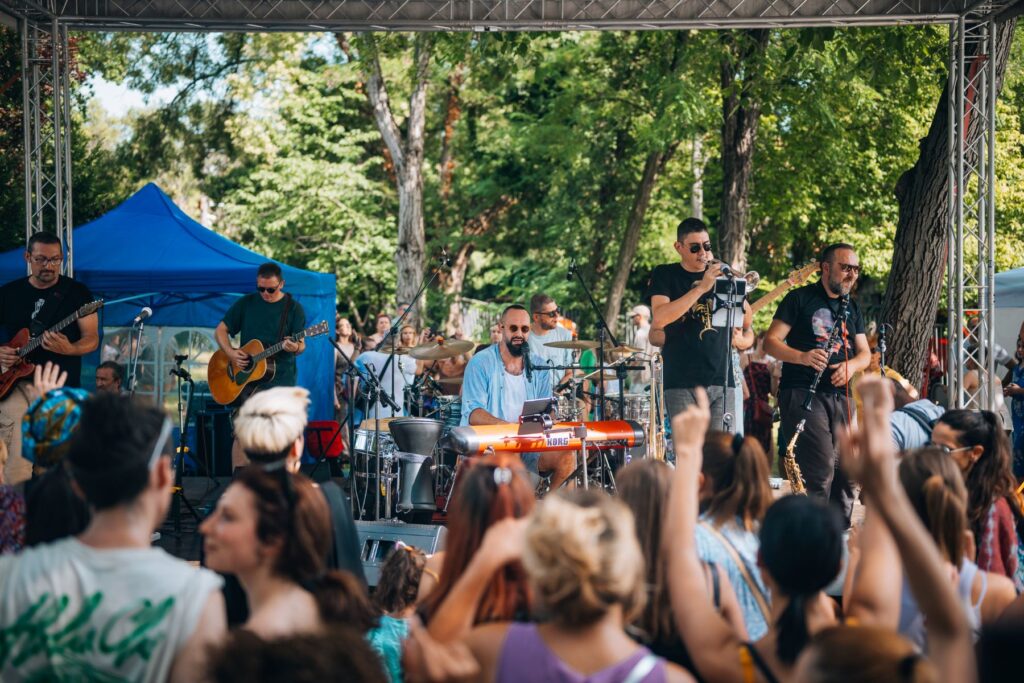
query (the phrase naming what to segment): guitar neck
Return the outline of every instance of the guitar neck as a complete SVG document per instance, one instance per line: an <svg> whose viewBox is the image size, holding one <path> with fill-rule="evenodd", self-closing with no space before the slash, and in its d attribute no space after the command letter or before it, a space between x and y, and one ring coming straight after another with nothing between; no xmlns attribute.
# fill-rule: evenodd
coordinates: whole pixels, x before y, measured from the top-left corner
<svg viewBox="0 0 1024 683"><path fill-rule="evenodd" d="M752 313L754 314L779 297L792 287L792 286L787 280L760 298L755 302L751 304Z"/></svg>
<svg viewBox="0 0 1024 683"><path fill-rule="evenodd" d="M79 311L76 311L46 330L48 332L59 332L71 324L79 319L80 315ZM39 347L42 343L43 336L40 335L31 339L22 347L18 351L19 357L24 357Z"/></svg>
<svg viewBox="0 0 1024 683"><path fill-rule="evenodd" d="M252 359L255 364L278 353L282 350L285 341L289 339L296 342L301 341L306 335L306 331L304 330L279 342L259 353L254 355Z"/></svg>

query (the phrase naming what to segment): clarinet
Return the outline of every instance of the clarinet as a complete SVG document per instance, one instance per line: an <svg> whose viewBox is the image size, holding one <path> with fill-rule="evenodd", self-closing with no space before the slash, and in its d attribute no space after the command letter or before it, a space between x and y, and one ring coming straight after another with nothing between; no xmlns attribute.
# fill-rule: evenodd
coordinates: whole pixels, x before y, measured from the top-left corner
<svg viewBox="0 0 1024 683"><path fill-rule="evenodd" d="M839 344L843 326L848 313L849 295L841 297L839 311L830 331L828 339L825 347L829 354L829 358ZM828 365L827 358L825 366L818 370L810 386L809 392L803 403L804 410L809 410L818 386Z"/></svg>

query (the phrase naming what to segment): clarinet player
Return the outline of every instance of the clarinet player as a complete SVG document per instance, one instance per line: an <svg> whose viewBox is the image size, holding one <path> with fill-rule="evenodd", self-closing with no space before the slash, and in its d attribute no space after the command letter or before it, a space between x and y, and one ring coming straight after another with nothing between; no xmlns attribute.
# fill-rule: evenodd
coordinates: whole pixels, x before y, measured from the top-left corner
<svg viewBox="0 0 1024 683"><path fill-rule="evenodd" d="M789 443L797 424L805 419L805 427L796 444L795 459L802 472L807 494L829 501L842 511L847 529L850 524L853 502L851 485L838 466L838 428L852 421L854 408L848 382L855 372L865 369L870 364L870 351L860 310L856 302L849 302L845 324L841 323L839 342L830 352L824 348L839 311L841 299L850 295L860 273L859 260L852 246L844 243L835 243L825 248L820 257L821 275L819 282L793 290L782 301L766 334L764 350L783 362L779 393L781 420L779 439L780 448ZM810 397L810 408L805 410L804 405L815 377L820 370L822 375L816 389Z"/></svg>

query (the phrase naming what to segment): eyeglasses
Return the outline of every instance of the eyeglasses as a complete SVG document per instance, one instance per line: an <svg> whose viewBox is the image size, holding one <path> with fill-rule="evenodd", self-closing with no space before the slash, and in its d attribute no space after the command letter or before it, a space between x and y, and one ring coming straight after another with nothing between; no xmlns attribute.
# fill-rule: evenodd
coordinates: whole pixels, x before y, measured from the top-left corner
<svg viewBox="0 0 1024 683"><path fill-rule="evenodd" d="M62 261L64 257L60 256L49 258L38 256L30 258L34 264L38 266L49 265L59 265Z"/></svg>
<svg viewBox="0 0 1024 683"><path fill-rule="evenodd" d="M704 242L703 244L699 243L695 243L688 245L689 252L692 254L698 254L702 248L704 252L712 252L712 244L709 242Z"/></svg>
<svg viewBox="0 0 1024 683"><path fill-rule="evenodd" d="M954 448L950 448L949 446L932 442L928 442L927 446L939 449L948 455L957 452L971 449L973 447L969 446Z"/></svg>
<svg viewBox="0 0 1024 683"><path fill-rule="evenodd" d="M518 326L514 325L507 325L505 326L511 333L521 332L526 333L529 331L530 327L527 325Z"/></svg>
<svg viewBox="0 0 1024 683"><path fill-rule="evenodd" d="M837 263L835 264L844 274L851 273L855 275L859 275L860 271L860 266L851 264L841 263Z"/></svg>
<svg viewBox="0 0 1024 683"><path fill-rule="evenodd" d="M551 318L555 318L561 315L561 309L557 308L551 311L535 311L534 314L544 316Z"/></svg>
<svg viewBox="0 0 1024 683"><path fill-rule="evenodd" d="M258 292L263 293L273 294L277 291L278 287L257 287Z"/></svg>

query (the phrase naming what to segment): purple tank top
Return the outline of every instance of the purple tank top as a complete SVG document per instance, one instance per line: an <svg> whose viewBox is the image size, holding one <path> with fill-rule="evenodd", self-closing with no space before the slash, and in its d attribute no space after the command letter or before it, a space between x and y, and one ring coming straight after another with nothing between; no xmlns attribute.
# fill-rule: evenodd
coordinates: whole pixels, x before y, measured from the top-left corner
<svg viewBox="0 0 1024 683"><path fill-rule="evenodd" d="M651 652L642 646L634 654L612 666L588 676L575 671L559 659L557 655L548 648L539 634L535 624L523 623L514 623L509 626L499 659L496 683L520 683L527 680L533 683L625 683L664 683L666 677L664 660L656 657L652 667L650 660L644 660Z"/></svg>

